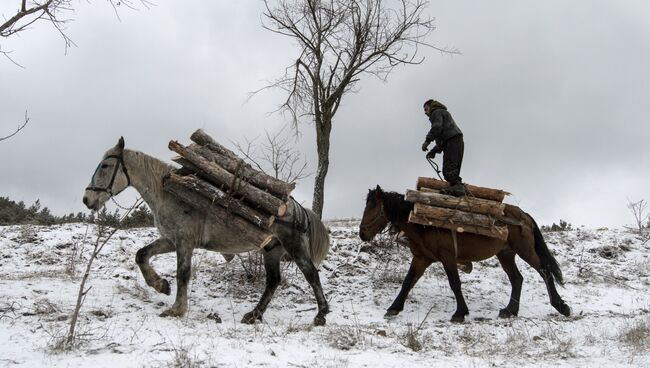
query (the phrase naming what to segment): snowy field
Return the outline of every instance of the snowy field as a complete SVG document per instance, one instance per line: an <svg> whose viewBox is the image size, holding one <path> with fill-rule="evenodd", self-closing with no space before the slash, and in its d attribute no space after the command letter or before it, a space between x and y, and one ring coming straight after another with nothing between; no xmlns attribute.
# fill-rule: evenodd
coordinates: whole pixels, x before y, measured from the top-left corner
<svg viewBox="0 0 650 368"><path fill-rule="evenodd" d="M475 264L472 274L460 274L470 313L464 324L448 323L456 306L441 264L433 264L411 293L402 313L389 321L382 316L397 294L411 258L408 250L383 237L373 243L362 243L357 235L358 221L330 221L332 250L319 271L331 308L326 327L311 327L316 311L315 299L306 281L290 261L282 264L284 278L261 323L246 326L238 321L257 303L264 286L263 268L245 254L227 263L220 254L195 251L188 315L182 318L162 318L157 315L173 303L175 288L175 258L172 254L155 257L151 263L162 276L172 281L172 296L160 295L146 285L134 260L137 250L157 237L157 230L150 228L118 231L95 262L87 286L91 287L80 312L78 346L69 352L57 349L69 326L81 279L96 230L82 223L49 227L23 226L0 227L0 366L13 367L349 367L504 367L609 367L650 367L650 244L626 229L583 229L545 234L550 249L554 252L565 276L566 287L557 289L573 311L572 317L561 316L550 306L542 278L518 259L524 281L519 318L498 319L498 310L506 305L511 288L496 258Z"/></svg>

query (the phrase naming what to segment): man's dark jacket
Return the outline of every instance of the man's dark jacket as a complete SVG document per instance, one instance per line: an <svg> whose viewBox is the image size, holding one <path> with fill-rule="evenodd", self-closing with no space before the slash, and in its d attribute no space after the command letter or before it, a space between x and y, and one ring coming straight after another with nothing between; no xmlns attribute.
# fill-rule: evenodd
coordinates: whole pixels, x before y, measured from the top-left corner
<svg viewBox="0 0 650 368"><path fill-rule="evenodd" d="M430 130L426 136L426 142L429 143L435 141L437 146L441 148L445 148L445 142L451 138L462 134L462 132L455 122L450 114L442 103L435 101L431 104L432 109L433 109L429 117L431 125Z"/></svg>

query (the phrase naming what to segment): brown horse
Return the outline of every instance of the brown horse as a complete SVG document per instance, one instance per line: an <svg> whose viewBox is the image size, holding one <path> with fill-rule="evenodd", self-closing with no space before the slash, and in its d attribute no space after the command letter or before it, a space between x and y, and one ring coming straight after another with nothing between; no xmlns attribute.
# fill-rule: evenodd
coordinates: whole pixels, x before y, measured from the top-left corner
<svg viewBox="0 0 650 368"><path fill-rule="evenodd" d="M469 312L462 293L457 263L480 261L496 255L502 267L507 274L512 286L510 301L506 307L500 310L499 317L503 318L517 316L523 278L515 264L515 255L518 255L541 275L546 285L551 304L557 311L566 316L570 315L570 308L562 299L555 288L555 280L563 284L562 273L557 262L547 247L540 230L532 217L516 206L506 205L505 215L521 225L508 225L509 235L506 241L469 233L457 233L457 249L455 248L451 230L409 223L407 218L414 205L404 200L404 195L393 192L385 192L378 186L368 192L365 210L361 221L359 236L364 241L370 241L390 223L405 234L413 257L399 294L386 312L385 317L397 315L403 308L408 294L429 265L436 261L441 262L447 275L450 286L456 298L457 308L451 319L452 322L463 322L465 317Z"/></svg>

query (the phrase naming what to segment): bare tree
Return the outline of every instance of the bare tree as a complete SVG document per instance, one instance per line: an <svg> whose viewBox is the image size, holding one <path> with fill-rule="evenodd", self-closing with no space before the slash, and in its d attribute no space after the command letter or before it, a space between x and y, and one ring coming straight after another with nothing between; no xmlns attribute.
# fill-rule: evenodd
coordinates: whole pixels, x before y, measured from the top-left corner
<svg viewBox="0 0 650 368"><path fill-rule="evenodd" d="M6 136L2 137L0 137L0 142L8 139L14 136L18 133L23 129L25 128L29 121L29 118L26 111L25 113L25 117L23 122L19 124L19 125L16 130L12 133Z"/></svg>
<svg viewBox="0 0 650 368"><path fill-rule="evenodd" d="M271 135L268 131L265 131L265 141L261 143L257 143L257 138L250 140L246 139L246 144L234 143L238 151L253 165L263 172L276 178L290 183L296 182L311 175L306 171L307 167L307 162L292 143L292 137L286 133L284 128Z"/></svg>
<svg viewBox="0 0 650 368"><path fill-rule="evenodd" d="M72 0L16 0L17 9L14 15L7 19L3 13L4 23L0 24L0 38L7 38L14 36L28 29L34 24L43 22L50 23L61 36L64 41L66 50L75 43L66 35L66 24L72 20L66 16L73 12ZM135 0L107 0L117 14L118 7L124 6L135 10ZM4 50L0 44L0 53L19 66L9 55L12 51ZM147 7L152 4L147 0L138 0L136 1Z"/></svg>
<svg viewBox="0 0 650 368"><path fill-rule="evenodd" d="M639 234L643 235L644 231L647 227L650 220L650 215L647 211L647 203L644 199L637 202L633 202L628 199L628 208L634 217L635 223L635 230L638 230Z"/></svg>
<svg viewBox="0 0 650 368"><path fill-rule="evenodd" d="M420 64L424 59L417 56L419 46L426 46L446 53L459 53L454 49L438 48L423 41L434 28L433 20L423 14L428 2L423 0L280 0L272 7L269 0L264 0L266 10L264 14L263 27L273 32L292 38L299 45L299 54L295 62L285 69L285 74L265 88L279 88L287 92L288 96L278 111L289 112L293 116L294 128L298 129L299 119L306 117L315 125L318 166L314 185L312 210L321 216L323 208L325 179L329 168L330 137L332 122L344 95L355 90L356 85L362 75L369 75L385 80L395 66L406 64Z"/></svg>

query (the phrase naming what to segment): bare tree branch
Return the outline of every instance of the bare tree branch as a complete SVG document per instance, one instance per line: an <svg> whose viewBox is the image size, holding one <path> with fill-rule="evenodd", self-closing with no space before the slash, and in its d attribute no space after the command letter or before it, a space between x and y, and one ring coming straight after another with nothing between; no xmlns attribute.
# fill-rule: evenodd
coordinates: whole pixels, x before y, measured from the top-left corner
<svg viewBox="0 0 650 368"><path fill-rule="evenodd" d="M279 88L288 95L277 111L290 114L294 129L298 131L300 119L308 117L316 129L316 143L318 154L318 168L314 188L313 210L321 216L324 196L324 181L328 171L331 124L345 94L356 92L356 85L363 75L370 75L385 81L394 68L400 65L420 64L425 59L418 54L422 47L434 49L444 53L458 54L458 49L437 47L425 41L425 37L434 30L433 20L423 14L429 2L425 0L279 0L270 5L270 0L264 0L265 9L262 27L275 33L292 38L299 48L298 56L292 64L285 69L284 75L252 94L253 95L268 88Z"/></svg>
<svg viewBox="0 0 650 368"><path fill-rule="evenodd" d="M85 285L90 275L91 268L94 261L98 255L116 232L120 229L119 226L110 229L98 219L97 224L97 234L85 271L81 280L74 310L70 320L70 327L67 335L61 345L67 350L74 348L77 338L76 329L79 313L87 294L93 286L89 286L86 290ZM133 210L137 208L143 203L139 197L132 206L128 208L126 212L120 219L118 225L124 221Z"/></svg>
<svg viewBox="0 0 650 368"><path fill-rule="evenodd" d="M24 122L20 124L16 130L16 131L9 135L4 137L0 137L0 141L3 141L10 138L14 136L24 128L28 124L30 119L29 118L26 110L25 115Z"/></svg>
<svg viewBox="0 0 650 368"><path fill-rule="evenodd" d="M239 152L248 162L259 170L275 178L291 183L296 182L312 175L306 171L307 167L307 162L300 153L293 145L290 137L286 132L284 127L278 131L272 134L265 130L265 141L260 143L256 142L258 138L251 140L245 138L246 144L234 142L235 146Z"/></svg>
<svg viewBox="0 0 650 368"><path fill-rule="evenodd" d="M635 229L641 236L648 230L648 226L650 223L650 215L647 211L647 203L644 199L637 202L633 202L628 199L628 204L627 206L634 218L634 223Z"/></svg>
<svg viewBox="0 0 650 368"><path fill-rule="evenodd" d="M71 46L75 46L73 40L67 35L66 30L67 24L72 20L66 15L75 12L72 4L72 0L20 0L15 14L9 18L4 17L4 22L0 24L0 38L7 38L14 36L28 29L36 23L47 22L51 24L60 35L64 42L65 46L65 52ZM137 10L136 2L147 9L154 4L148 0L105 0L111 5L119 19L118 7L126 7L132 10ZM8 56L11 51L3 50L0 46L0 53L9 59L10 61L19 66L21 66Z"/></svg>

